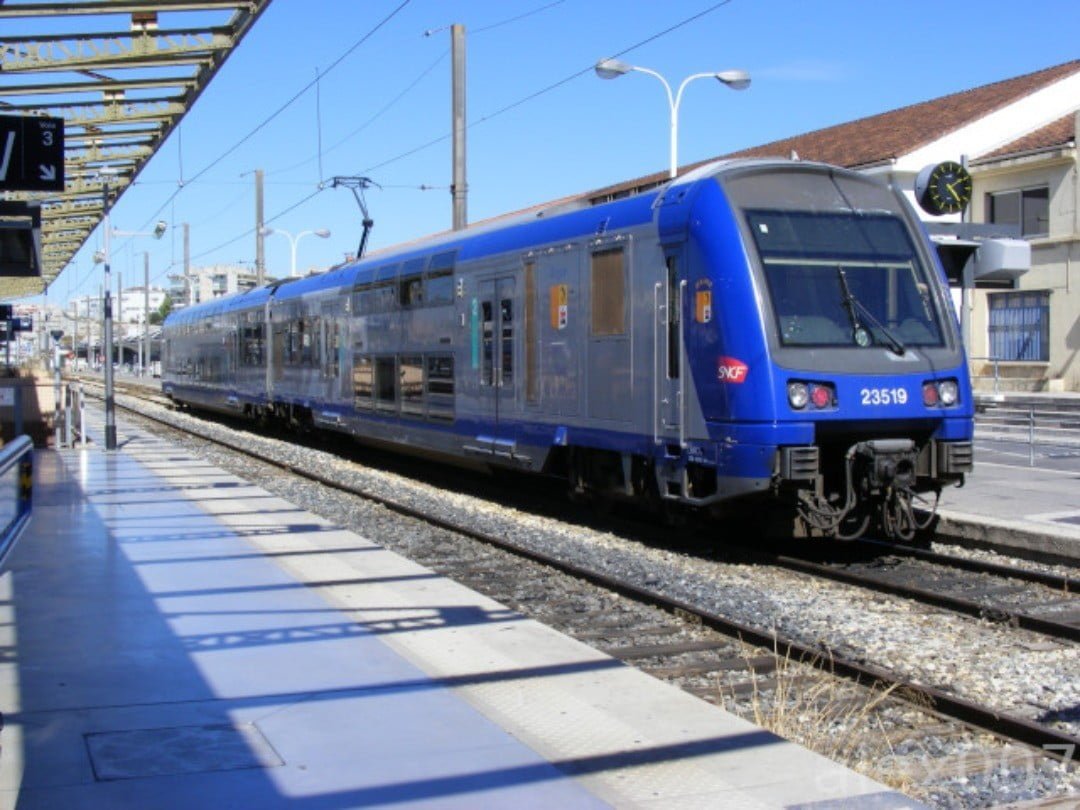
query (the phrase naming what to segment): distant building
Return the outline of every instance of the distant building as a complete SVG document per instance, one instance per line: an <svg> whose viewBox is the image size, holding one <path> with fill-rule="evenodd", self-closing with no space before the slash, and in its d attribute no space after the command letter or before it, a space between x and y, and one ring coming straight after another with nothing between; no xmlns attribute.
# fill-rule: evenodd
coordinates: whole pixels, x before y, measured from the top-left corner
<svg viewBox="0 0 1080 810"><path fill-rule="evenodd" d="M117 297L113 297L113 312L114 322L121 323L142 324L147 317L144 287L138 286L123 289ZM100 321L102 317L102 302L100 296L83 296L69 300L65 314L67 318L81 321L88 318L94 321ZM164 289L151 287L149 294L149 313L152 314L160 309L168 293Z"/></svg>
<svg viewBox="0 0 1080 810"><path fill-rule="evenodd" d="M251 268L234 265L212 265L193 269L188 276L174 275L169 277L173 285L168 291L176 309L187 305L200 303L254 288L257 284L257 275Z"/></svg>

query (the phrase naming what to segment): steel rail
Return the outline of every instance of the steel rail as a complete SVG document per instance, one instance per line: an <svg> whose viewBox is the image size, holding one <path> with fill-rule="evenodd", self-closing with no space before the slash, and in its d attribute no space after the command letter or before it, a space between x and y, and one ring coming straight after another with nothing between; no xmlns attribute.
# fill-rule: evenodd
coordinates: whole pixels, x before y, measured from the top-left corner
<svg viewBox="0 0 1080 810"><path fill-rule="evenodd" d="M769 562L789 570L897 596L909 598L958 613L1014 626L1060 639L1080 642L1080 626L1067 624L1021 612L925 588L895 582L863 572L848 571L832 566L785 555L765 556Z"/></svg>
<svg viewBox="0 0 1080 810"><path fill-rule="evenodd" d="M895 554L914 558L946 566L978 573L985 573L1027 581L1070 593L1080 592L1080 580L1072 577L985 561L953 556L916 547L875 539L862 538L854 543L882 550Z"/></svg>

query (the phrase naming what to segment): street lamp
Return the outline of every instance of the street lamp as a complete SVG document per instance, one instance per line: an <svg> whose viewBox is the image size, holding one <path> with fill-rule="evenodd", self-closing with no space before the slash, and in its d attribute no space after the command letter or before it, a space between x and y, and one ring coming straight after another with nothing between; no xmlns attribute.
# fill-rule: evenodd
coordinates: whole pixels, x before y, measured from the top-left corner
<svg viewBox="0 0 1080 810"><path fill-rule="evenodd" d="M150 360L149 313L149 252L143 251L143 261L144 309L143 339L139 343L139 361L140 373L145 373L145 369ZM159 241L168 229L168 222L158 219L153 230L148 232L112 230L112 236L139 237L150 237Z"/></svg>
<svg viewBox="0 0 1080 810"><path fill-rule="evenodd" d="M103 297L103 341L106 357L104 373L105 391L105 450L115 450L117 445L115 415L114 384L112 362L112 328L111 279L110 265L111 209L109 201L109 178L117 173L115 169L104 167L100 171L102 183L104 226L104 249L102 253L104 290ZM95 260L99 257L95 252Z"/></svg>
<svg viewBox="0 0 1080 810"><path fill-rule="evenodd" d="M684 79L674 94L669 83L660 73L647 68L631 65L616 59L604 59L597 63L594 70L601 79L613 79L632 71L644 73L655 77L662 83L666 91L670 112L670 162L669 177L674 178L677 174L677 152L678 112L684 90L689 83L700 78L714 78L723 84L734 90L744 90L750 85L751 79L746 71L737 69L694 74Z"/></svg>
<svg viewBox="0 0 1080 810"><path fill-rule="evenodd" d="M297 277L297 245L301 238L308 235L315 235L324 239L330 237L331 233L328 229L305 230L301 232L294 237L291 233L283 229L264 227L261 231L262 235L278 234L284 236L289 240L291 248L291 277Z"/></svg>

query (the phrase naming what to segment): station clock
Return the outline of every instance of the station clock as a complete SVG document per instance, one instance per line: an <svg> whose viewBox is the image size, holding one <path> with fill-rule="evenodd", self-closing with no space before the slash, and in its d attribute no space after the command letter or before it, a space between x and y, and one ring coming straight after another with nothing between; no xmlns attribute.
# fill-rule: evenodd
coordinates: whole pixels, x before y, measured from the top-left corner
<svg viewBox="0 0 1080 810"><path fill-rule="evenodd" d="M972 200L972 179L966 168L956 161L945 161L924 167L916 177L914 189L916 199L923 209L933 215L953 214L962 212Z"/></svg>

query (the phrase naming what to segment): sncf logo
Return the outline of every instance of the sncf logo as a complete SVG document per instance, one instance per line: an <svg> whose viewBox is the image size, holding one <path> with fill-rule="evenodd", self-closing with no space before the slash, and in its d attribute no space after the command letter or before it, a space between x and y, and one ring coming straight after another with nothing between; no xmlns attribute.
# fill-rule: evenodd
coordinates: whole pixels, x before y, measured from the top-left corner
<svg viewBox="0 0 1080 810"><path fill-rule="evenodd" d="M740 384L745 381L748 373L748 366L740 360L729 357L720 357L718 360L717 373L719 381Z"/></svg>

